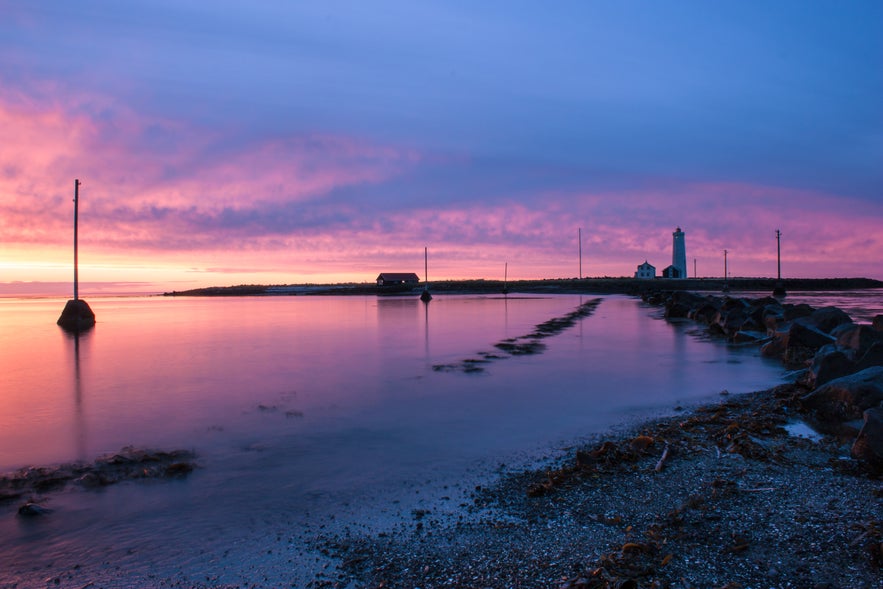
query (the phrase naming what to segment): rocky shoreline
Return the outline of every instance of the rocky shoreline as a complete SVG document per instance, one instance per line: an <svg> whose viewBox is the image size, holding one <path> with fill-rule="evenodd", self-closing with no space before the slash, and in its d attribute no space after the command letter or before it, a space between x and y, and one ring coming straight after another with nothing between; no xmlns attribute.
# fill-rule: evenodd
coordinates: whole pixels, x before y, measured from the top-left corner
<svg viewBox="0 0 883 589"><path fill-rule="evenodd" d="M648 295L648 301L665 307L667 317L687 317L707 325L711 332L735 341L754 341L792 367L802 369L795 383L732 398L723 393L722 402L634 427L573 450L541 471L511 472L490 488L478 487L457 519L421 512L389 533L324 538L321 548L342 562L339 572L313 581L313 587L434 587L673 588L829 588L883 588L883 478L881 440L872 422L883 401L883 367L873 364L876 350L883 338L883 318L858 326L835 310L788 305L771 298L759 301L662 292ZM807 420L821 429L806 436L796 435ZM823 360L837 353L849 360Z"/></svg>
<svg viewBox="0 0 883 589"><path fill-rule="evenodd" d="M171 479L186 477L196 468L195 454L188 450L174 450L170 451L124 447L118 452L99 457L91 463L77 462L41 467L24 468L8 474L0 475L0 505L18 501L18 515L28 517L47 515L53 511L45 504L49 494L63 490L70 485L86 489L96 489L132 480Z"/></svg>

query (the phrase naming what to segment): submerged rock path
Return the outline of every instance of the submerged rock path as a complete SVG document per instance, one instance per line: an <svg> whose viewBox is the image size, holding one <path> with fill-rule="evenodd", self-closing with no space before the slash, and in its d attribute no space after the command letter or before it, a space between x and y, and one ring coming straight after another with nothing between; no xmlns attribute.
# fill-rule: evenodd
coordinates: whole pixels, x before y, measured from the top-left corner
<svg viewBox="0 0 883 589"><path fill-rule="evenodd" d="M467 373L479 373L484 371L486 365L494 361L516 356L532 355L542 353L546 347L542 340L549 337L559 334L575 324L580 320L591 315L603 299L596 298L581 304L573 311L563 316L550 319L535 326L532 332L518 337L505 339L493 344L497 351L483 351L477 353L477 358L467 358L457 363L441 364L432 365L434 371L459 371Z"/></svg>

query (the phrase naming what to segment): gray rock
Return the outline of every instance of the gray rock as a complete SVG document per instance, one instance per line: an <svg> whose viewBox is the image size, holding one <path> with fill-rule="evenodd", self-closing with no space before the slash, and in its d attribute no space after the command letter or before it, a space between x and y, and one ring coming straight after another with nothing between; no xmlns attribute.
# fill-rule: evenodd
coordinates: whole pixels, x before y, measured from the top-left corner
<svg viewBox="0 0 883 589"><path fill-rule="evenodd" d="M815 411L818 419L823 422L841 423L861 418L864 411L871 408L879 406L883 400L883 367L873 367L853 374L832 380L809 393L802 400L804 406Z"/></svg>
<svg viewBox="0 0 883 589"><path fill-rule="evenodd" d="M830 335L836 338L838 346L855 350L858 357L862 356L873 344L883 340L880 333L873 329L870 325L850 323L845 323L838 326L832 331Z"/></svg>
<svg viewBox="0 0 883 589"><path fill-rule="evenodd" d="M52 512L52 510L33 502L27 502L18 509L18 514L25 517L37 517L46 515Z"/></svg>
<svg viewBox="0 0 883 589"><path fill-rule="evenodd" d="M856 371L856 366L852 359L834 345L830 344L819 349L814 358L810 372L816 387L820 386L832 380L851 374Z"/></svg>
<svg viewBox="0 0 883 589"><path fill-rule="evenodd" d="M834 306L830 306L817 309L808 317L809 321L821 331L825 333L829 333L838 326L847 323L852 323L852 320L846 312Z"/></svg>
<svg viewBox="0 0 883 589"><path fill-rule="evenodd" d="M857 371L876 366L883 366L883 342L876 342L870 346L863 356L861 356L857 362L856 369Z"/></svg>
<svg viewBox="0 0 883 589"><path fill-rule="evenodd" d="M875 471L883 473L883 407L877 407L866 410L863 415L864 423L850 451L853 457L866 463Z"/></svg>
<svg viewBox="0 0 883 589"><path fill-rule="evenodd" d="M812 314L814 310L814 308L807 304L804 303L796 305L787 304L783 306L783 316L785 321L791 321L795 319L808 316Z"/></svg>
<svg viewBox="0 0 883 589"><path fill-rule="evenodd" d="M828 334L820 330L814 324L808 323L804 318L793 322L789 330L788 347L806 347L816 350L826 345L836 343L836 340Z"/></svg>
<svg viewBox="0 0 883 589"><path fill-rule="evenodd" d="M771 335L772 339L761 347L761 355L768 358L775 358L782 359L787 349L788 337L788 333L774 332Z"/></svg>

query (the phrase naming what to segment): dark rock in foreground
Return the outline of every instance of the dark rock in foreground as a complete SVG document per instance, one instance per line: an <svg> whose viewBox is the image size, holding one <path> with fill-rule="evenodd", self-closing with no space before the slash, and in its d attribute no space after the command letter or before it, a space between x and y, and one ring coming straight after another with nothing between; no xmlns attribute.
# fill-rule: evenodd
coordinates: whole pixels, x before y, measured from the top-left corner
<svg viewBox="0 0 883 589"><path fill-rule="evenodd" d="M816 389L804 397L802 401L805 407L812 410L820 421L826 423L851 421L861 419L864 412L868 409L880 406L883 401L883 367L872 367L857 373L835 379Z"/></svg>
<svg viewBox="0 0 883 589"><path fill-rule="evenodd" d="M851 455L855 458L861 460L870 465L873 470L879 473L883 473L883 407L875 407L864 411L864 423L851 449Z"/></svg>

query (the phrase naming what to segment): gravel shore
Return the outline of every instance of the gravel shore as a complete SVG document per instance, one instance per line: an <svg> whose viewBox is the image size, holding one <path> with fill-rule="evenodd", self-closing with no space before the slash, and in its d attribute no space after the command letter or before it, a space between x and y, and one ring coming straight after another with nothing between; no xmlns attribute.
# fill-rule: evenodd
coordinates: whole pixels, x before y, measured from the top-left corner
<svg viewBox="0 0 883 589"><path fill-rule="evenodd" d="M339 575L316 580L312 586L411 588L465 587L486 588L781 588L883 588L883 482L849 457L849 442L833 436L802 437L789 431L799 419L802 385L791 384L752 394L723 398L720 403L645 424L583 447L544 470L508 474L491 488L477 488L458 517L436 517L430 512L417 512L389 533L326 539L325 548L343 563Z"/></svg>

